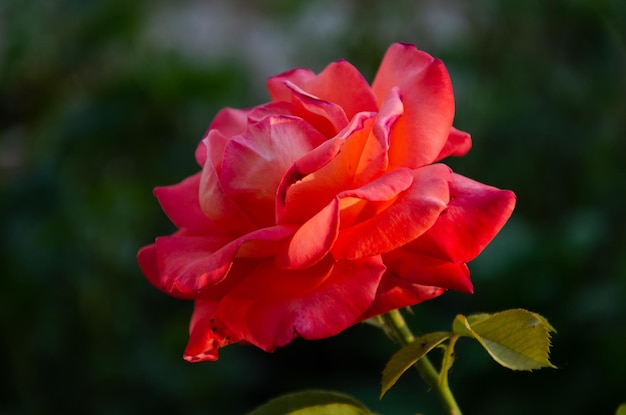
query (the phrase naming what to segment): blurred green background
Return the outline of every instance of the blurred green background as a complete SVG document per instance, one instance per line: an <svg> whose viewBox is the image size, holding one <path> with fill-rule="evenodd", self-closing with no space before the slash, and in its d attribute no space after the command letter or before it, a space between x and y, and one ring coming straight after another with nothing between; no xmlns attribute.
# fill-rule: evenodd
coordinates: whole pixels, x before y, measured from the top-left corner
<svg viewBox="0 0 626 415"><path fill-rule="evenodd" d="M437 402L415 373L408 373L382 401L378 400L380 372L396 346L373 327L359 325L332 339L311 342L299 341L270 355L245 345L224 348L217 363L188 364L182 360L192 304L167 297L146 283L134 259L138 248L174 230L150 192L154 186L174 183L198 170L192 153L215 113L224 106L251 106L268 100L263 84L268 76L300 65L318 71L334 59L347 58L371 80L385 49L394 41L412 42L445 62L452 76L457 102L456 126L473 134L474 148L466 157L449 161L455 170L470 177L518 193L518 206L510 222L483 255L471 265L476 294L472 296L452 292L416 307L410 323L424 332L447 329L456 313L491 312L520 306L543 314L557 327L552 358L558 369L518 374L499 367L476 345L461 340L450 381L465 414L611 414L626 397L626 11L626 1L592 0L510 2L504 0L388 1L179 1L0 0L0 336L0 414L90 413L95 414L175 413L188 414L242 414L274 396L306 388L335 389L353 395L381 414L441 413Z"/></svg>

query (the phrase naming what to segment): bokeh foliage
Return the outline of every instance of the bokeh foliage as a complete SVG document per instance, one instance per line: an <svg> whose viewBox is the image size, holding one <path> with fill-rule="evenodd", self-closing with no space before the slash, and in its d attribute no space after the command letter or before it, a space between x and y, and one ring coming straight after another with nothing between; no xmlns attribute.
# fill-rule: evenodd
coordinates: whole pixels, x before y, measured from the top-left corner
<svg viewBox="0 0 626 415"><path fill-rule="evenodd" d="M161 413L242 413L273 397L303 388L335 389L349 393L379 413L438 413L439 407L417 377L406 376L379 402L380 371L396 347L372 327L358 326L330 340L295 343L270 355L242 345L225 348L218 362L192 365L181 360L192 305L163 295L146 282L136 266L136 249L173 230L150 192L154 186L174 183L197 170L192 152L216 111L223 106L248 107L264 100L263 83L280 62L321 70L328 61L346 57L371 79L386 47L394 41L412 42L444 60L451 73L457 100L456 126L472 133L475 148L464 158L449 161L459 173L518 193L518 206L510 222L483 255L471 265L476 295L452 293L413 308L412 324L426 331L446 330L455 315L522 307L545 315L556 328L552 361L559 368L526 374L509 372L490 361L477 347L458 345L456 363L449 380L465 413L495 414L560 413L613 413L626 396L626 221L626 3L618 0L562 0L546 2L462 1L333 2L318 1L210 2L86 1L70 0L44 1L2 0L0 6L0 260L3 284L0 293L0 412L4 414L78 412L110 414ZM184 27L175 18L186 9L205 12L207 24L220 26L211 32ZM232 19L217 25L210 13L225 14ZM167 38L186 35L182 45ZM270 56L285 56L278 64Z"/></svg>

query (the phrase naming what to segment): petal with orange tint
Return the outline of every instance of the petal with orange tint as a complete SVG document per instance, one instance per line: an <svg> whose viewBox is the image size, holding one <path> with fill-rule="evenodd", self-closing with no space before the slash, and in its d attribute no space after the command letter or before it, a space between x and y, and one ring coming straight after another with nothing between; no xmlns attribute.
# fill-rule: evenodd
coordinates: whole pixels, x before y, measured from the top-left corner
<svg viewBox="0 0 626 415"><path fill-rule="evenodd" d="M435 257L454 262L468 262L475 258L488 244L502 228L512 213L515 205L515 195L512 191L498 189L475 181L457 174L453 174L450 189L450 202L445 211L429 231L410 244L412 250L416 250Z"/></svg>
<svg viewBox="0 0 626 415"><path fill-rule="evenodd" d="M337 236L339 225L339 204L337 199L333 199L327 206L298 228L283 254L277 258L277 262L281 267L289 269L298 269L313 265L322 259L329 251Z"/></svg>
<svg viewBox="0 0 626 415"><path fill-rule="evenodd" d="M329 257L313 266L302 270L293 271L277 268L272 261L264 261L238 285L226 295L220 304L219 313L228 329L243 340L250 342L267 351L271 351L290 342L296 335L308 339L320 339L335 335L356 323L358 319L371 305L378 285L385 268L379 257L365 259L357 261L335 261Z"/></svg>
<svg viewBox="0 0 626 415"><path fill-rule="evenodd" d="M302 223L322 209L342 191L359 187L355 180L365 147L376 147L375 139L371 137L371 131L374 120L373 114L361 113L336 137L327 141L297 161L282 181L277 196L277 219L279 223L288 222ZM384 154L378 154L378 163L371 161L370 176L380 175L384 170ZM368 154L373 160L376 156L374 149L368 149ZM375 175L373 172L375 163L378 167ZM378 146L379 152L385 152Z"/></svg>
<svg viewBox="0 0 626 415"><path fill-rule="evenodd" d="M411 45L395 44L390 47L384 57L372 87L381 107L388 98L394 87L399 87L404 110L403 114L394 125L390 142L389 154L390 166L416 168L433 163L444 147L450 131L454 114L454 101L451 82L447 71L443 63Z"/></svg>
<svg viewBox="0 0 626 415"><path fill-rule="evenodd" d="M419 50L413 45L400 43L395 43L388 48L382 60L374 79L372 83L372 89L377 99L378 105L380 108L392 88L406 84L410 86L416 83L422 76L427 67L433 63L434 58L427 53Z"/></svg>
<svg viewBox="0 0 626 415"><path fill-rule="evenodd" d="M261 122L250 125L246 133L232 138L227 144L224 152L222 169L220 173L220 183L226 195L232 200L260 227L270 226L275 223L275 200L278 186L285 173L297 160L325 141L325 137L301 119L285 116L267 116Z"/></svg>
<svg viewBox="0 0 626 415"><path fill-rule="evenodd" d="M449 156L453 156L457 157L465 155L471 149L472 143L471 139L470 134L452 127L447 140L443 148L440 153L437 157L435 161L441 160Z"/></svg>
<svg viewBox="0 0 626 415"><path fill-rule="evenodd" d="M375 212L371 217L345 229L341 228L336 241L331 251L336 258L354 259L383 254L399 247L417 238L429 229L436 221L440 213L447 205L449 198L449 190L450 170L446 165L437 164L428 166L412 171L413 179L408 189L399 193L397 198L380 212ZM366 200L375 200L376 193L372 191ZM381 177L381 179L396 171L410 171L406 169L399 169ZM365 198L366 194L355 194L354 197ZM352 196L349 192L345 192L345 196Z"/></svg>
<svg viewBox="0 0 626 415"><path fill-rule="evenodd" d="M312 95L317 97L323 100L337 104L343 108L348 120L359 112L368 111L374 112L378 109L375 97L368 83L359 71L352 65L344 60L340 60L328 65L324 70L315 77L307 81L301 88Z"/></svg>

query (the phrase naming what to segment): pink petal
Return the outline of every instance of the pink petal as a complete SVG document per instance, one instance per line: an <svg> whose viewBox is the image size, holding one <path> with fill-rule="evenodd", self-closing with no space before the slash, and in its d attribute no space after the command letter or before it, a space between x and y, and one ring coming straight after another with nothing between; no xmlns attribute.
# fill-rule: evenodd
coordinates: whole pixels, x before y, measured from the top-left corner
<svg viewBox="0 0 626 415"><path fill-rule="evenodd" d="M247 118L251 110L249 109L244 109L224 108L218 112L207 130L219 130L224 136L229 137L245 132L248 123Z"/></svg>
<svg viewBox="0 0 626 415"><path fill-rule="evenodd" d="M196 159L200 166L204 166L205 161L208 155L212 158L214 166L219 170L221 166L221 160L225 145L229 138L232 136L241 134L246 131L248 121L248 117L254 109L242 109L224 108L218 112L214 119L207 130L203 139L196 149L195 155Z"/></svg>
<svg viewBox="0 0 626 415"><path fill-rule="evenodd" d="M342 107L332 102L321 99L301 89L294 84L287 82L286 86L291 92L291 103L293 107L294 114L304 119L324 135L329 138L334 136L348 124L348 119Z"/></svg>
<svg viewBox="0 0 626 415"><path fill-rule="evenodd" d="M458 157L467 154L471 148L472 144L470 135L465 132L452 127L447 140L443 148L440 153L437 157L435 161L441 160L449 156L454 156Z"/></svg>
<svg viewBox="0 0 626 415"><path fill-rule="evenodd" d="M273 102L282 101L290 102L291 98L291 91L286 87L286 83L289 82L301 88L311 79L313 79L316 75L311 70L302 68L297 68L269 78L266 84Z"/></svg>
<svg viewBox="0 0 626 415"><path fill-rule="evenodd" d="M363 320L397 309L411 306L436 297L442 294L445 290L439 287L422 285L411 282L396 275L389 271L384 274L377 291L376 298L371 306L361 318Z"/></svg>
<svg viewBox="0 0 626 415"><path fill-rule="evenodd" d="M247 133L232 138L225 147L220 182L225 194L239 206L259 226L269 226L275 223L275 202L278 186L286 171L300 158L325 141L325 137L301 119L285 116L267 116L260 123L250 124Z"/></svg>
<svg viewBox="0 0 626 415"><path fill-rule="evenodd" d="M174 296L182 298L195 298L209 288L220 282L225 278L231 267L236 256L248 255L252 257L258 257L260 252L269 256L275 255L278 250L285 249L278 242L291 236L295 232L295 227L283 226L277 226L258 230L231 241L223 237L204 237L184 235L175 235L168 237L161 237L156 239L156 253L147 252L148 257L156 254L156 258L159 275L156 286L162 290ZM263 252L258 245L266 245L267 249ZM247 250L247 245L252 245L253 249ZM147 271L152 270L146 265Z"/></svg>
<svg viewBox="0 0 626 415"><path fill-rule="evenodd" d="M390 47L384 57L372 87L381 107L394 87L399 87L404 110L403 114L395 124L392 133L389 152L390 166L417 168L432 163L441 152L450 132L454 111L454 102L451 82L446 69L442 62L410 45L396 44Z"/></svg>
<svg viewBox="0 0 626 415"><path fill-rule="evenodd" d="M216 129L212 129L208 131L196 150L196 157L199 158L199 154L204 150L204 156L200 158L203 160L210 159L217 172L221 169L222 161L224 150L227 143L230 138L226 136ZM204 161L201 165L204 166Z"/></svg>
<svg viewBox="0 0 626 415"><path fill-rule="evenodd" d="M456 263L429 256L406 247L401 248L390 252L383 256L384 263L388 266L389 270L393 272L407 282L421 285L439 287L469 293L473 293L473 288L470 278L469 270L465 263Z"/></svg>
<svg viewBox="0 0 626 415"><path fill-rule="evenodd" d="M372 303L380 279L385 269L379 258L369 258L358 261L346 261L334 262L330 256L326 259L311 267L301 270L293 271L277 268L272 261L264 261L238 285L221 301L219 313L228 329L244 340L256 345L266 351L272 351L278 346L287 345L296 335L308 339L318 339L334 336L357 322L359 318Z"/></svg>
<svg viewBox="0 0 626 415"><path fill-rule="evenodd" d="M358 113L363 111L374 112L378 109L374 95L368 83L358 70L353 65L343 60L329 64L318 76L307 81L301 88L312 95L317 97L323 100L337 104L342 107L348 120Z"/></svg>
<svg viewBox="0 0 626 415"><path fill-rule="evenodd" d="M217 170L210 152L211 147L207 139L212 136L210 132L209 136L204 141L209 156L203 166L199 189L199 201L200 207L205 216L214 222L222 223L224 227L230 229L233 234L240 234L248 232L256 228L250 220L244 213L229 197L224 190L220 181Z"/></svg>
<svg viewBox="0 0 626 415"><path fill-rule="evenodd" d="M198 173L187 178L178 184L170 186L158 187L154 189L154 193L157 198L163 210L173 223L179 228L183 228L195 233L206 233L219 234L226 230L221 223L212 221L207 218L202 211L199 201L199 190L201 173Z"/></svg>
<svg viewBox="0 0 626 415"><path fill-rule="evenodd" d="M419 168L413 172L413 182L407 190L399 194L393 203L368 219L341 230L331 251L337 259L354 259L383 254L399 247L417 238L429 229L436 221L440 213L447 205L449 198L448 188L451 173L449 167L439 164ZM403 169L390 172L407 171ZM363 198L362 194L355 197Z"/></svg>
<svg viewBox="0 0 626 415"><path fill-rule="evenodd" d="M449 205L429 231L411 244L411 249L442 259L455 262L468 262L475 258L488 244L500 230L511 215L515 205L515 196L513 192L506 190L501 190L475 181L457 174L452 175L453 180L450 189L451 196Z"/></svg>

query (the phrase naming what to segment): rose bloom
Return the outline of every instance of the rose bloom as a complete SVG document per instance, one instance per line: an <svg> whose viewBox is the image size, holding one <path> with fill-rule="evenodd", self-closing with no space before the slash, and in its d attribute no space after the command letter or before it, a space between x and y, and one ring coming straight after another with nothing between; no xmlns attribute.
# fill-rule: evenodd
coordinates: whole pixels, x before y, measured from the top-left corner
<svg viewBox="0 0 626 415"><path fill-rule="evenodd" d="M371 86L351 64L342 60L332 63L317 75L308 69L295 69L268 79L270 102L248 109L224 109L217 114L194 155L202 170L175 185L155 188L154 192L165 212L179 230L138 251L139 267L152 284L171 296L194 301L189 340L183 356L188 361L217 360L219 348L237 342L255 345L268 352L297 338L318 339L333 336L360 321L394 309L413 305L452 289L469 293L473 291L466 263L476 257L499 231L514 210L515 194L488 186L454 173L439 161L448 156L463 156L471 147L470 135L452 127L454 104L451 81L443 63L409 44L393 44L387 51Z"/></svg>

